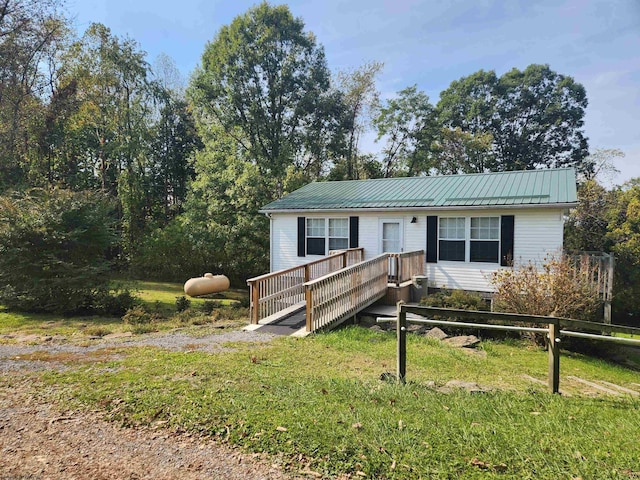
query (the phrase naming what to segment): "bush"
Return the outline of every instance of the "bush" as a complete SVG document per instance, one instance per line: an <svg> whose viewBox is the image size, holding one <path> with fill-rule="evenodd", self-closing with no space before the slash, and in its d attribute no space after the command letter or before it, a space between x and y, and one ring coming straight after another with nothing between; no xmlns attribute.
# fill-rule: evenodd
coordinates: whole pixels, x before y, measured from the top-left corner
<svg viewBox="0 0 640 480"><path fill-rule="evenodd" d="M594 319L600 305L599 294L593 278L594 272L588 268L581 268L572 263L567 257L548 258L540 270L532 263L510 269L506 269L495 272L492 278L492 282L496 288L494 296L494 310L522 314L561 317L580 319Z"/></svg>
<svg viewBox="0 0 640 480"><path fill-rule="evenodd" d="M176 308L177 312L182 312L190 308L191 304L191 301L184 296L179 296L181 297L176 297Z"/></svg>
<svg viewBox="0 0 640 480"><path fill-rule="evenodd" d="M122 317L129 310L135 306L137 301L134 295L128 290L124 290L113 292L103 291L99 292L94 296L92 304L92 312L96 314L118 317Z"/></svg>
<svg viewBox="0 0 640 480"><path fill-rule="evenodd" d="M98 297L107 289L109 265L105 255L114 239L111 214L113 206L104 195L93 192L74 192L58 189L51 190L33 189L26 192L0 198L0 303L11 309L38 312L50 312L71 314L90 311Z"/></svg>
<svg viewBox="0 0 640 480"><path fill-rule="evenodd" d="M126 311L126 312L122 318L125 324L132 325L147 325L151 323L154 319L153 315L146 311L142 306L136 306Z"/></svg>
<svg viewBox="0 0 640 480"><path fill-rule="evenodd" d="M421 305L444 308L450 308L467 310L488 311L489 307L488 303L479 294L461 290L442 290L438 292L422 298L420 302Z"/></svg>
<svg viewBox="0 0 640 480"><path fill-rule="evenodd" d="M200 305L199 309L204 313L208 315L210 315L215 309L219 308L223 305L220 301L212 300L206 300Z"/></svg>

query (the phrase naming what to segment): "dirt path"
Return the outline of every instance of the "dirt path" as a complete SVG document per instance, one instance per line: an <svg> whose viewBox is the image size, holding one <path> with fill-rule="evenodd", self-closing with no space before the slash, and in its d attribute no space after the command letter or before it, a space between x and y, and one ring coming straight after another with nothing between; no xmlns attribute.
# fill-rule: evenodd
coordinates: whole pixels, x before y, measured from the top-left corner
<svg viewBox="0 0 640 480"><path fill-rule="evenodd" d="M197 338L177 333L117 340L113 342L99 342L91 346L80 346L61 343L49 343L38 345L0 345L0 378L4 374L7 381L0 384L0 480L44 480L187 479L291 479L267 458L242 453L238 450L206 439L176 434L163 430L122 428L102 420L97 413L66 412L63 405L44 404L29 394L30 387L26 373L37 369L60 368L55 362L37 362L21 359L20 356L39 351L87 354L114 344L121 346L153 345L171 349L190 349L219 350L226 341L269 341L270 336L233 331Z"/></svg>

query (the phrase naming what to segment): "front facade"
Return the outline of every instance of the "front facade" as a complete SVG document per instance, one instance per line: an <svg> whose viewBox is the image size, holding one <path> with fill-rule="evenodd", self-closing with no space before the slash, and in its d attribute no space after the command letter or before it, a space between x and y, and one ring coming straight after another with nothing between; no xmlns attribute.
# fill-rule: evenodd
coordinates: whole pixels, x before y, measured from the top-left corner
<svg viewBox="0 0 640 480"><path fill-rule="evenodd" d="M491 292L491 274L501 268L509 268L514 264L532 262L541 263L546 256L560 253L563 245L563 219L569 208L576 204L575 174L572 168L481 174L312 183L264 207L262 211L270 217L271 272L280 270L321 258L331 251L363 246L366 260L386 252L424 250L429 286Z"/></svg>

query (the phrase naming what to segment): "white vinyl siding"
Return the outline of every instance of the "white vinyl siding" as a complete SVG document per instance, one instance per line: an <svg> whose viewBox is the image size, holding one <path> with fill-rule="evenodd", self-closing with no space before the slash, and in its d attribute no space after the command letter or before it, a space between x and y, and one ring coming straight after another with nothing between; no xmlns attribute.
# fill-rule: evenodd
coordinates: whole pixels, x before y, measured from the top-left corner
<svg viewBox="0 0 640 480"><path fill-rule="evenodd" d="M397 212L361 212L345 211L344 216L292 214L272 214L272 271L278 270L305 263L321 257L315 256L297 257L297 216L309 218L334 218L341 217L348 221L348 216L359 216L359 246L364 248L365 259L373 258L381 253L381 240L380 221L384 219L402 218L404 251L424 250L426 246L426 215L436 215L443 217L499 217L503 215L514 215L514 249L513 258L516 265L531 261L539 265L543 263L545 256L558 254L562 251L563 237L563 209L519 209L453 210L444 211L420 212L408 211L399 216ZM490 280L492 272L502 268L496 263L438 261L425 265L425 273L428 277L430 286L482 291L489 291L493 290ZM410 223L415 215L416 223Z"/></svg>

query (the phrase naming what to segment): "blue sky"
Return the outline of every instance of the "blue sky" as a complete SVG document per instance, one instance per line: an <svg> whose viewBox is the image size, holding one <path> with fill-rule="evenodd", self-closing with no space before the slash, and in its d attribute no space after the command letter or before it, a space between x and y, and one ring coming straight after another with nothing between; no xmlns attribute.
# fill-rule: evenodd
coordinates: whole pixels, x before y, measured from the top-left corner
<svg viewBox="0 0 640 480"><path fill-rule="evenodd" d="M621 172L613 181L619 184L640 174L640 0L305 0L287 2L293 15L301 18L325 48L328 64L333 71L353 69L368 61L380 61L386 64L377 84L384 99L413 83L427 93L434 105L442 91L453 81L481 69L496 71L499 75L515 67L521 69L532 63L547 63L554 71L570 76L585 86L589 102L585 119L585 130L592 148L619 148L627 155L614 163ZM205 46L221 27L257 2L242 0L68 0L67 8L80 34L93 22L103 23L117 35L134 38L146 52L151 63L160 52L172 57L184 76L188 77L198 63ZM370 137L362 145L365 150L378 150Z"/></svg>

